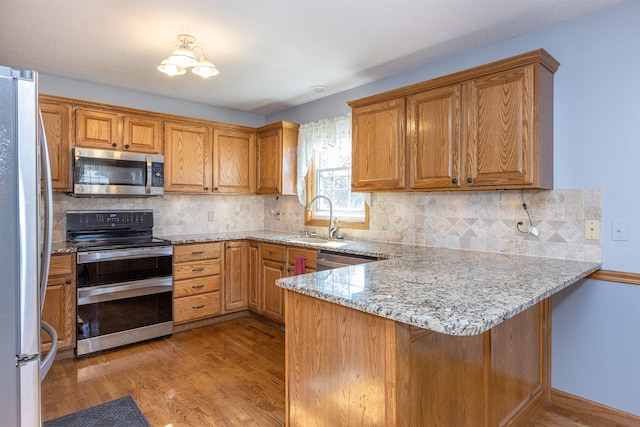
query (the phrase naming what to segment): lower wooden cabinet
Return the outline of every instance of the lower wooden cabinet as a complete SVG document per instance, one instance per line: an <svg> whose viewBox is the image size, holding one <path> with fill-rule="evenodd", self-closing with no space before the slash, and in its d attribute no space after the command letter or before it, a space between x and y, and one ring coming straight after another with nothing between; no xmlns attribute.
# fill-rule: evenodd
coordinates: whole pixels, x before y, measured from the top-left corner
<svg viewBox="0 0 640 427"><path fill-rule="evenodd" d="M174 323L179 324L211 317L222 313L222 299L221 295L222 275L222 243L217 242L174 245L173 266L174 292Z"/></svg>
<svg viewBox="0 0 640 427"><path fill-rule="evenodd" d="M249 245L248 241L235 241L225 243L225 290L224 304L225 312L244 310L248 308L249 268Z"/></svg>
<svg viewBox="0 0 640 427"><path fill-rule="evenodd" d="M50 324L56 331L58 335L58 351L73 348L75 344L76 288L76 263L75 254L71 253L54 254L51 259L47 288L42 316L42 320ZM45 333L41 334L43 351L48 351L51 345L50 337Z"/></svg>
<svg viewBox="0 0 640 427"><path fill-rule="evenodd" d="M279 323L284 323L284 290L276 285L276 281L281 278L294 275L295 260L297 256L305 257L306 273L316 272L316 250L296 247L289 247L282 245L264 243L260 244L254 242L250 246L250 271L249 292L249 308L255 312Z"/></svg>

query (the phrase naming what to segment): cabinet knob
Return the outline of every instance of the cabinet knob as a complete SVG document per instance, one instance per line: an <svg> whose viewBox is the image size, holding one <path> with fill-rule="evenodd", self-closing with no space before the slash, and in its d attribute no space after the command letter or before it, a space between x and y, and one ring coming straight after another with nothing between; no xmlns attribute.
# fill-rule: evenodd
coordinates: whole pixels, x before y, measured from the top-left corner
<svg viewBox="0 0 640 427"><path fill-rule="evenodd" d="M351 188L354 188L356 186L354 185L356 184L352 183L350 184Z"/></svg>
<svg viewBox="0 0 640 427"><path fill-rule="evenodd" d="M468 180L467 181L468 183L472 183L473 181L474 180L470 177L466 179Z"/></svg>
<svg viewBox="0 0 640 427"><path fill-rule="evenodd" d="M129 149L130 147L127 143L124 147L125 149Z"/></svg>
<svg viewBox="0 0 640 427"><path fill-rule="evenodd" d="M117 143L112 143L112 147L115 148L117 147Z"/></svg>
<svg viewBox="0 0 640 427"><path fill-rule="evenodd" d="M205 192L206 191L209 191L209 187L207 186L208 187L204 187Z"/></svg>
<svg viewBox="0 0 640 427"><path fill-rule="evenodd" d="M284 266L281 266L279 267L281 271L284 270Z"/></svg>
<svg viewBox="0 0 640 427"><path fill-rule="evenodd" d="M453 178L452 181L453 184L457 184L457 182L458 182L456 178Z"/></svg>
<svg viewBox="0 0 640 427"><path fill-rule="evenodd" d="M66 279L65 283L66 285L70 285L72 282L72 280L70 279Z"/></svg>
<svg viewBox="0 0 640 427"><path fill-rule="evenodd" d="M289 273L293 270L290 268L291 267L287 268L287 272L289 272Z"/></svg>
<svg viewBox="0 0 640 427"><path fill-rule="evenodd" d="M279 188L276 186L275 189L276 192L280 192Z"/></svg>
<svg viewBox="0 0 640 427"><path fill-rule="evenodd" d="M218 191L218 187L214 187L214 191Z"/></svg>

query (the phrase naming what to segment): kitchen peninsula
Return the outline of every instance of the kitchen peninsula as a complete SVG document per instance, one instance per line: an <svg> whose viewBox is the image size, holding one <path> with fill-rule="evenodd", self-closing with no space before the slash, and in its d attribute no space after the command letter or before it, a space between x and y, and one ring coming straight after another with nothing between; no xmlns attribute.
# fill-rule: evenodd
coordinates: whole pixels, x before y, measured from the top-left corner
<svg viewBox="0 0 640 427"><path fill-rule="evenodd" d="M550 396L550 296L601 267L596 263L402 245L394 245L399 251L399 258L278 280L278 285L285 288L287 419L290 426L307 425L394 425L491 426L518 425Z"/></svg>

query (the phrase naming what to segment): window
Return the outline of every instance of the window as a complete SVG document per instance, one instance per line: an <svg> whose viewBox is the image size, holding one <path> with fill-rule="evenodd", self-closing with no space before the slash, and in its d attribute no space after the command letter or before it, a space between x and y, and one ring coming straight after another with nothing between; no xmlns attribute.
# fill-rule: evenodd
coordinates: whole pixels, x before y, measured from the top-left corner
<svg viewBox="0 0 640 427"><path fill-rule="evenodd" d="M307 176L307 188L308 200L312 200L316 195L325 195L333 201L333 217L338 219L338 225L342 228L361 228L368 229L369 223L368 215L369 211L363 194L351 192L351 142L349 138L343 139L332 146L324 146L314 151L312 163ZM330 213L329 204L325 199L319 199L314 202L312 212L306 211L305 225L328 226Z"/></svg>

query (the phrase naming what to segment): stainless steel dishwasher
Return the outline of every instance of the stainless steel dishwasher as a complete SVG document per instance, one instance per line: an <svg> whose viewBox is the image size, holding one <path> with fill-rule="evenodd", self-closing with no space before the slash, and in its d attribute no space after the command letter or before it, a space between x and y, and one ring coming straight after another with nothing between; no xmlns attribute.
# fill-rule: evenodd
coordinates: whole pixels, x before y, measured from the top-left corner
<svg viewBox="0 0 640 427"><path fill-rule="evenodd" d="M364 255L350 254L321 250L316 259L317 271L321 271L353 265L377 261L377 257L368 256Z"/></svg>

